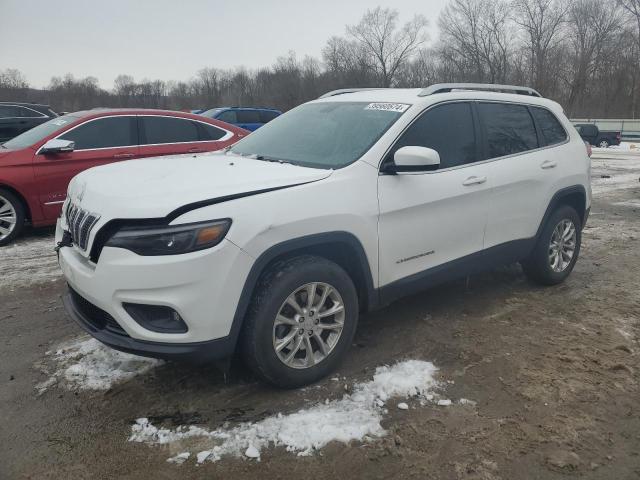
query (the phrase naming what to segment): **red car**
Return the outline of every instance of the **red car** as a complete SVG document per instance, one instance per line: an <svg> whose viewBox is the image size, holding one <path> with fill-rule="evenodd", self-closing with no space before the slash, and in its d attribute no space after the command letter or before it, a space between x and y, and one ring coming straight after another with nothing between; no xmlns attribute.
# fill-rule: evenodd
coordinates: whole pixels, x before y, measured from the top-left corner
<svg viewBox="0 0 640 480"><path fill-rule="evenodd" d="M194 153L219 150L233 144L250 132L223 122L193 114L171 111L140 109L98 109L64 115L40 125L0 145L0 246L7 244L19 235L27 219L35 226L44 226L54 224L65 200L68 183L78 173L91 167L124 160L164 155Z"/></svg>

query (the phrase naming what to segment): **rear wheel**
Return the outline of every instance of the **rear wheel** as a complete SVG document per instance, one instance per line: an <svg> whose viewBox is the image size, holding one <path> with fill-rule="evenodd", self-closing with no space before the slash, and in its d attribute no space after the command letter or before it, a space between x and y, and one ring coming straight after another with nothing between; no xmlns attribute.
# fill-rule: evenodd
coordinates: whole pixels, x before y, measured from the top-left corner
<svg viewBox="0 0 640 480"><path fill-rule="evenodd" d="M610 145L609 141L604 139L600 141L598 145L599 145L600 148L608 148Z"/></svg>
<svg viewBox="0 0 640 480"><path fill-rule="evenodd" d="M545 225L533 251L527 259L521 262L524 271L527 276L536 282L545 285L554 285L562 282L569 276L578 258L581 244L581 223L579 215L572 207L564 205L559 208L550 216Z"/></svg>
<svg viewBox="0 0 640 480"><path fill-rule="evenodd" d="M248 365L261 379L283 388L294 388L314 382L325 376L339 364L350 346L356 329L358 314L358 303L356 290L348 274L338 265L323 258L305 255L275 264L262 278L255 292L244 326L242 340L243 355Z"/></svg>
<svg viewBox="0 0 640 480"><path fill-rule="evenodd" d="M12 193L4 189L0 189L0 246L6 245L13 241L21 232L24 226L25 214L24 207L21 201Z"/></svg>

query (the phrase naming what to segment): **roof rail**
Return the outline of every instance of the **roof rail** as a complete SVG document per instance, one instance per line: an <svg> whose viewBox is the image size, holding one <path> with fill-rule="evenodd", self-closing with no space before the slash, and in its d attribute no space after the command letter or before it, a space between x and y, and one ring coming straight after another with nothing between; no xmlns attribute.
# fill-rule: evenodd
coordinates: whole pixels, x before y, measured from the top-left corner
<svg viewBox="0 0 640 480"><path fill-rule="evenodd" d="M439 93L446 93L455 90L467 90L490 91L518 94L539 97L543 96L537 91L529 87L508 85L473 83L443 83L441 84L434 84L422 90L419 94L419 96L427 96Z"/></svg>
<svg viewBox="0 0 640 480"><path fill-rule="evenodd" d="M382 90L383 88L370 87L366 88L351 88L339 89L327 92L319 97L319 99L326 98L343 94L359 92L360 91Z"/></svg>

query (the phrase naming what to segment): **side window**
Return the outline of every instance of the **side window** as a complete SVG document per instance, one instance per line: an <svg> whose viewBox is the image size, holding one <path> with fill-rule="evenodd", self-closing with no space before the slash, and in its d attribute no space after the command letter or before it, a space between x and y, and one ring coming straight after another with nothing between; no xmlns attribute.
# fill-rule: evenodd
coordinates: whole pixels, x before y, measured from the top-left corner
<svg viewBox="0 0 640 480"><path fill-rule="evenodd" d="M146 137L144 144L151 145L158 144L181 143L195 142L200 140L198 123L187 119L155 116L141 116L143 126Z"/></svg>
<svg viewBox="0 0 640 480"><path fill-rule="evenodd" d="M488 158L495 158L518 153L538 148L538 142L533 120L526 106L510 104L488 103L478 103L478 110L486 131L488 147Z"/></svg>
<svg viewBox="0 0 640 480"><path fill-rule="evenodd" d="M236 110L237 123L247 124L254 123L261 123L260 118L259 112L255 110Z"/></svg>
<svg viewBox="0 0 640 480"><path fill-rule="evenodd" d="M259 110L260 123L265 123L265 124L274 119L280 115L278 112L266 110L261 110L260 112Z"/></svg>
<svg viewBox="0 0 640 480"><path fill-rule="evenodd" d="M431 109L426 112L414 122L393 147L390 159L395 151L404 146L419 146L431 148L438 152L441 160L440 169L471 163L477 161L476 137L471 107L469 103L461 102L441 105Z"/></svg>
<svg viewBox="0 0 640 480"><path fill-rule="evenodd" d="M17 112L17 107L4 105L0 105L0 118L13 118L18 117L20 116L18 110Z"/></svg>
<svg viewBox="0 0 640 480"><path fill-rule="evenodd" d="M59 137L61 139L74 141L76 150L103 148L108 148L137 145L136 124L135 117L123 116L116 116L114 117L101 118L84 123Z"/></svg>
<svg viewBox="0 0 640 480"><path fill-rule="evenodd" d="M218 116L216 118L221 121L233 124L238 123L236 115L236 111L228 110L223 112Z"/></svg>
<svg viewBox="0 0 640 480"><path fill-rule="evenodd" d="M36 111L29 108L20 107L16 107L19 111L19 116L25 118L39 118L45 116L41 113Z"/></svg>
<svg viewBox="0 0 640 480"><path fill-rule="evenodd" d="M202 123L197 122L198 127L200 131L200 140L205 141L213 141L218 140L226 135L227 132L221 129L214 126Z"/></svg>
<svg viewBox="0 0 640 480"><path fill-rule="evenodd" d="M542 146L553 145L565 141L567 137L567 134L555 115L548 110L541 108L529 107L536 122L541 135Z"/></svg>

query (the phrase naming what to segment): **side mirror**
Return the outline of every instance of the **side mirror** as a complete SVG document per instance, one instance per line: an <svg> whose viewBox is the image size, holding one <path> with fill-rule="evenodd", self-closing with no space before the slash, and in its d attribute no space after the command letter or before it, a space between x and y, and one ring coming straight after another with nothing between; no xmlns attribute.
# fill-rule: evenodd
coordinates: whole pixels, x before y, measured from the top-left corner
<svg viewBox="0 0 640 480"><path fill-rule="evenodd" d="M389 173L410 172L416 172L432 170L440 164L440 157L437 151L430 148L415 146L406 146L397 150L394 155L394 162L386 169Z"/></svg>
<svg viewBox="0 0 640 480"><path fill-rule="evenodd" d="M40 153L47 154L51 154L68 152L72 152L75 147L75 143L69 140L55 139L51 139L44 144L40 149Z"/></svg>

